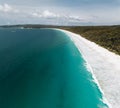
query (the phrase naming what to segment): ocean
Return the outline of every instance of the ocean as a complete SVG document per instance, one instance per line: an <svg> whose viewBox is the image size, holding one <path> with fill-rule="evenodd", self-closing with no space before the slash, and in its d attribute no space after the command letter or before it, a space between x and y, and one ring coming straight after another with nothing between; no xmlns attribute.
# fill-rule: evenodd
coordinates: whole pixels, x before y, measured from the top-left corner
<svg viewBox="0 0 120 108"><path fill-rule="evenodd" d="M27 29L9 28L3 29L5 28L0 28L0 108L108 108L107 104L103 103L103 95L97 85L94 81L91 71L87 68L87 64L85 59L84 59L82 54L80 53L75 45L67 35L63 32L58 30L52 29Z"/></svg>

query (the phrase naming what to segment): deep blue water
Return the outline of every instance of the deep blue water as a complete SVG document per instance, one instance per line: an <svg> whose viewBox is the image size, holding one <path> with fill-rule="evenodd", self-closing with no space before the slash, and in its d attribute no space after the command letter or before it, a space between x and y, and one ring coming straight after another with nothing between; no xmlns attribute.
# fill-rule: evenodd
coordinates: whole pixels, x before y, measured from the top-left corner
<svg viewBox="0 0 120 108"><path fill-rule="evenodd" d="M102 102L102 95L96 84L92 81L93 79L91 73L87 69L85 65L86 63L82 56L74 44L67 35L60 31L51 29L0 29L0 108L107 108L107 105Z"/></svg>

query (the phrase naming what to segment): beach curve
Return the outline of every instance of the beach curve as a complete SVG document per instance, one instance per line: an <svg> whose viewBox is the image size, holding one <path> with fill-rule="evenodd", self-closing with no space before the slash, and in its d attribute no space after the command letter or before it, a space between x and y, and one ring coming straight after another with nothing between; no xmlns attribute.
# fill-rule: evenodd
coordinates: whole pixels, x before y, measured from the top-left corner
<svg viewBox="0 0 120 108"><path fill-rule="evenodd" d="M91 67L93 71L91 71L93 75L93 77L95 81L99 87L101 91L102 92L104 97L103 101L108 104L109 107L112 108L118 108L120 104L120 98L118 94L120 94L120 76L119 72L120 72L119 62L120 64L120 56L115 54L100 46L96 44L95 43L88 40L79 35L65 30L59 29L57 29L67 34L75 44L80 52L82 53L84 57L90 65L89 68Z"/></svg>

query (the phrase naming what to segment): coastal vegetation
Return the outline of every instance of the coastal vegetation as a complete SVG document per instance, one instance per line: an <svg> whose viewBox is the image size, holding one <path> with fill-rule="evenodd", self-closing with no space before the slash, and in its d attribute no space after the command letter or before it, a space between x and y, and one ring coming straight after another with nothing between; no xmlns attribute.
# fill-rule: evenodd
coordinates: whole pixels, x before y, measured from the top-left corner
<svg viewBox="0 0 120 108"><path fill-rule="evenodd" d="M63 28L65 29L73 32L79 34L89 40L94 42L115 53L120 55L120 26L78 26L80 27L76 26L78 27L73 27Z"/></svg>

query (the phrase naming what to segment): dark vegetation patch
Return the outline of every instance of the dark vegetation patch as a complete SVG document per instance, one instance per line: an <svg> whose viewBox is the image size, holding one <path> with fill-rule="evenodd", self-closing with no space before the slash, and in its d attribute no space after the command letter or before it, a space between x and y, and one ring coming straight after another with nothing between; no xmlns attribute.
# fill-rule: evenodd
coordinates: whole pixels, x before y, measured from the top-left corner
<svg viewBox="0 0 120 108"><path fill-rule="evenodd" d="M82 26L78 27L74 27L62 28L67 30L70 31L71 31L75 33L79 34L87 39L92 41L100 45L113 52L115 52L115 53L120 55L120 26Z"/></svg>

